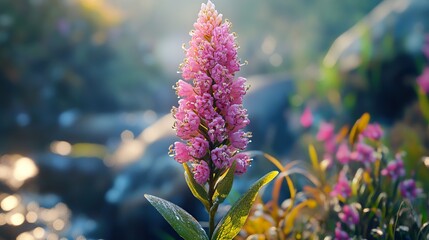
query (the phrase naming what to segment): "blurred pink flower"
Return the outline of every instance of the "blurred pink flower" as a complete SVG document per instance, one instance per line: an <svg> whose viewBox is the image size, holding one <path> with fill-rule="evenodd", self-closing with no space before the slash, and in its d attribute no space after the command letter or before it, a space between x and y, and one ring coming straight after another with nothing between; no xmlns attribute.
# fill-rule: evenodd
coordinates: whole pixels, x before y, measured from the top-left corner
<svg viewBox="0 0 429 240"><path fill-rule="evenodd" d="M355 226L355 225L359 223L359 214L355 207L352 205L344 205L342 209L342 212L339 213L339 217L342 222L346 224L351 228Z"/></svg>
<svg viewBox="0 0 429 240"><path fill-rule="evenodd" d="M417 82L419 86L423 91L424 93L429 94L429 66L427 66L423 71L423 73L417 78Z"/></svg>
<svg viewBox="0 0 429 240"><path fill-rule="evenodd" d="M407 198L412 201L413 200L420 194L422 193L422 189L421 188L417 188L416 183L413 179L409 179L402 181L399 185L399 187L400 193L402 197Z"/></svg>
<svg viewBox="0 0 429 240"><path fill-rule="evenodd" d="M347 232L343 231L341 227L341 223L339 222L337 222L335 230L335 238L333 239L338 240L349 240L353 239L348 236Z"/></svg>
<svg viewBox="0 0 429 240"><path fill-rule="evenodd" d="M376 158L374 150L372 147L362 142L358 142L360 143L357 143L355 149L350 155L350 159L355 161L362 162L368 168L371 163L375 162Z"/></svg>
<svg viewBox="0 0 429 240"><path fill-rule="evenodd" d="M336 156L337 160L342 164L347 164L350 160L350 151L346 142L342 142L344 143L341 143L337 151Z"/></svg>
<svg viewBox="0 0 429 240"><path fill-rule="evenodd" d="M331 123L322 122L320 126L319 130L316 137L318 141L326 141L334 137L334 125Z"/></svg>
<svg viewBox="0 0 429 240"><path fill-rule="evenodd" d="M381 127L378 123L372 123L374 124L369 124L363 132L363 136L373 140L379 140L381 139L383 135L383 131Z"/></svg>
<svg viewBox="0 0 429 240"><path fill-rule="evenodd" d="M307 128L311 126L313 122L313 116L310 108L308 107L307 106L301 116L300 120L301 124L304 128Z"/></svg>
<svg viewBox="0 0 429 240"><path fill-rule="evenodd" d="M400 177L405 176L405 171L404 166L401 155L399 154L397 154L395 160L388 163L388 164L381 172L382 176L387 176L393 180L397 180Z"/></svg>
<svg viewBox="0 0 429 240"><path fill-rule="evenodd" d="M342 171L339 173L338 180L330 194L333 198L334 197L340 196L345 199L351 196L351 192L352 192L348 179L347 179L345 171Z"/></svg>

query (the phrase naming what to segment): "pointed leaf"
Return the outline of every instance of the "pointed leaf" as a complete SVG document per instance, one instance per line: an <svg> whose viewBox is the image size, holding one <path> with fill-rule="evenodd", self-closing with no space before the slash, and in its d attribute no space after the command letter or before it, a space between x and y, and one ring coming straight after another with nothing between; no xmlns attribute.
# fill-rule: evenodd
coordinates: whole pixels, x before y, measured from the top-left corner
<svg viewBox="0 0 429 240"><path fill-rule="evenodd" d="M320 167L316 150L313 144L310 144L308 149L311 162L314 169L318 172L320 171Z"/></svg>
<svg viewBox="0 0 429 240"><path fill-rule="evenodd" d="M145 198L151 203L164 218L183 239L188 240L195 240L197 239L208 240L208 236L196 219L184 210L178 206L168 201L151 195L145 194Z"/></svg>
<svg viewBox="0 0 429 240"><path fill-rule="evenodd" d="M257 195L260 188L272 180L278 175L278 171L272 171L260 179L254 184L250 188L231 208L228 212L222 219L217 226L214 232L212 239L215 240L230 240L234 238L240 231L246 220L248 216L253 203Z"/></svg>
<svg viewBox="0 0 429 240"><path fill-rule="evenodd" d="M208 195L205 189L201 185L196 182L193 176L193 174L186 163L184 163L183 166L185 170L185 179L188 186L193 195L199 200L201 201L206 208L207 209L209 209Z"/></svg>
<svg viewBox="0 0 429 240"><path fill-rule="evenodd" d="M226 173L219 181L217 185L216 190L213 196L213 201L218 202L218 204L222 203L227 197L232 187L233 183L234 176L236 165L236 164L235 160L233 164L230 168Z"/></svg>
<svg viewBox="0 0 429 240"><path fill-rule="evenodd" d="M351 130L349 137L349 141L351 145L354 145L358 139L359 136L367 126L370 120L370 116L368 113L364 113L355 123Z"/></svg>

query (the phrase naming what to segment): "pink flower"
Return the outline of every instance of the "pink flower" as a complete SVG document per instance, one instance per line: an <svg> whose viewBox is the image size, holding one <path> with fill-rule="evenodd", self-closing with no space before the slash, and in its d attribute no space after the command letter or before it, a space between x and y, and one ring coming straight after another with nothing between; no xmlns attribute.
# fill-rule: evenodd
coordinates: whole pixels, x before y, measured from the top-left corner
<svg viewBox="0 0 429 240"><path fill-rule="evenodd" d="M349 162L350 158L350 151L348 147L347 143L343 142L339 147L336 154L336 157L339 162L343 164L347 164Z"/></svg>
<svg viewBox="0 0 429 240"><path fill-rule="evenodd" d="M420 194L422 193L422 189L421 188L417 188L416 183L413 179L409 179L402 181L399 185L399 187L400 193L402 197L407 198L412 201L413 200Z"/></svg>
<svg viewBox="0 0 429 240"><path fill-rule="evenodd" d="M228 109L226 116L226 121L228 125L228 129L232 131L236 131L243 128L249 124L250 122L247 116L247 111L241 106L243 105L233 104Z"/></svg>
<svg viewBox="0 0 429 240"><path fill-rule="evenodd" d="M176 94L180 97L184 97L184 98L195 95L194 94L194 91L192 85L182 80L179 80L174 88L176 90Z"/></svg>
<svg viewBox="0 0 429 240"><path fill-rule="evenodd" d="M322 122L320 126L319 131L316 137L318 141L326 141L334 137L334 125L330 123Z"/></svg>
<svg viewBox="0 0 429 240"><path fill-rule="evenodd" d="M250 164L251 160L247 154L241 153L237 153L232 159L232 161L236 161L236 165L235 174L240 175L246 172L248 167Z"/></svg>
<svg viewBox="0 0 429 240"><path fill-rule="evenodd" d="M397 154L395 160L388 163L388 164L381 172L382 176L387 176L393 180L395 180L403 176L405 176L405 171L403 162L400 154Z"/></svg>
<svg viewBox="0 0 429 240"><path fill-rule="evenodd" d="M211 151L211 158L217 169L224 169L231 166L231 160L230 153L226 145L224 145L221 147L216 148Z"/></svg>
<svg viewBox="0 0 429 240"><path fill-rule="evenodd" d="M351 188L348 180L344 171L341 171L339 174L338 181L335 185L333 190L332 190L330 194L333 198L334 197L340 196L345 199L351 196Z"/></svg>
<svg viewBox="0 0 429 240"><path fill-rule="evenodd" d="M362 134L363 134L363 136L373 140L380 140L383 135L383 131L380 126L379 124L375 123L373 124L369 124Z"/></svg>
<svg viewBox="0 0 429 240"><path fill-rule="evenodd" d="M346 224L351 228L355 226L355 225L359 223L359 214L355 207L352 205L344 205L342 209L342 212L338 213L340 214L338 215L341 221Z"/></svg>
<svg viewBox="0 0 429 240"><path fill-rule="evenodd" d="M201 158L205 156L209 148L209 144L208 141L207 141L201 137L195 137L189 141L190 143L189 150L189 154L195 158Z"/></svg>
<svg viewBox="0 0 429 240"><path fill-rule="evenodd" d="M216 101L216 106L220 109L222 113L225 113L227 109L231 104L230 98L231 92L231 86L227 83L223 82L221 83L213 84L212 88L213 90L213 94Z"/></svg>
<svg viewBox="0 0 429 240"><path fill-rule="evenodd" d="M419 86L423 91L424 93L429 94L429 66L427 66L423 71L423 73L417 78L417 82Z"/></svg>
<svg viewBox="0 0 429 240"><path fill-rule="evenodd" d="M195 109L201 118L209 121L213 120L216 115L213 104L213 97L208 93L204 93L201 95L197 95L195 98Z"/></svg>
<svg viewBox="0 0 429 240"><path fill-rule="evenodd" d="M232 146L237 149L244 150L247 146L249 142L249 139L250 133L246 133L240 130L241 131L234 132L231 134L230 134L229 138Z"/></svg>
<svg viewBox="0 0 429 240"><path fill-rule="evenodd" d="M181 138L187 140L191 138L195 135L196 135L199 127L200 121L199 117L193 111L187 110L180 118L176 118L175 129L176 127L177 135Z"/></svg>
<svg viewBox="0 0 429 240"><path fill-rule="evenodd" d="M230 31L230 22L222 22L222 15L217 12L213 3L208 0L207 4L202 4L197 20L194 24L195 29L190 32L191 37L189 47L185 49L186 55L184 62L180 66L183 80L179 80L174 88L180 99L177 107L173 107L172 112L175 119L174 128L178 137L188 144L178 144L178 149L174 151L175 161L184 162L191 160L196 179L201 183L207 181L206 177L218 170L224 170L230 167L233 158L237 161L238 167L237 174L245 173L249 162L245 159L245 155L241 155L239 151L245 149L250 140L251 134L243 132L243 128L249 124L247 111L242 104L243 97L246 92L245 78L235 76L240 67L240 63L237 57L237 46L234 35Z"/></svg>
<svg viewBox="0 0 429 240"><path fill-rule="evenodd" d="M347 232L343 231L341 227L341 223L339 222L337 222L335 230L335 238L333 239L338 240L349 240L353 239L348 236Z"/></svg>
<svg viewBox="0 0 429 240"><path fill-rule="evenodd" d="M193 164L193 172L195 181L201 185L203 185L207 182L209 178L210 170L208 165L207 162L203 161L201 161L197 164Z"/></svg>
<svg viewBox="0 0 429 240"><path fill-rule="evenodd" d="M189 153L187 147L187 145L181 142L176 142L175 141L173 150L174 152L174 159L181 164L187 162L193 158L189 155Z"/></svg>
<svg viewBox="0 0 429 240"><path fill-rule="evenodd" d="M208 124L208 134L210 138L210 141L214 143L215 142L221 143L225 140L226 136L226 132L227 130L225 127L225 122L221 116L220 115L216 117Z"/></svg>
<svg viewBox="0 0 429 240"><path fill-rule="evenodd" d="M231 83L231 85L230 102L233 104L242 104L243 98L243 97L246 93L246 86L245 84L247 80L246 79L242 77L238 77L236 80Z"/></svg>
<svg viewBox="0 0 429 240"><path fill-rule="evenodd" d="M313 122L313 116L310 108L308 107L307 106L301 116L300 120L301 124L304 128L307 128L311 126Z"/></svg>
<svg viewBox="0 0 429 240"><path fill-rule="evenodd" d="M369 164L375 162L376 159L375 154L373 148L362 142L358 143L356 145L355 151L354 151L350 154L350 158L355 161L361 162L367 167L369 167Z"/></svg>

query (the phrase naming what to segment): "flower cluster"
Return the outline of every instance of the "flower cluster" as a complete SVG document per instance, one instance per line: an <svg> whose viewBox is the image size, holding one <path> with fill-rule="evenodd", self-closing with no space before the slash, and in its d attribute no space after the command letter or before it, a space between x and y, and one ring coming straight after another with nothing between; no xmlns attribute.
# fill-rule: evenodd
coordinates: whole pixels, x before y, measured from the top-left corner
<svg viewBox="0 0 429 240"><path fill-rule="evenodd" d="M262 211L255 210L248 223L243 229L242 239L267 239L271 237L269 230L274 228L277 234L275 239L317 239L321 238L340 240L363 239L400 239L400 235L408 239L419 239L417 233L426 227L424 218L415 222L411 219L419 219L415 214L414 206L420 211L426 209L426 197L416 181L408 176L404 165L405 152L400 152L393 156L388 147L383 144L384 132L381 126L376 123L369 124L370 114L364 114L350 130L344 126L338 133L333 123L321 122L316 138L321 144L309 146L309 152L311 165L310 169L300 161L291 162L285 165L282 174L288 186L290 197L282 202L277 199L281 190L278 178L272 194L273 199L261 207ZM301 186L291 178L292 173L296 177L303 176L311 183ZM324 146L324 157L320 162L317 153L317 146ZM296 190L302 188L300 192ZM281 164L277 162L276 166Z"/></svg>
<svg viewBox="0 0 429 240"><path fill-rule="evenodd" d="M367 193L352 193L352 185L359 186L363 186L362 191L375 191L370 189L379 189L380 192L372 192L376 196L381 196L385 194L393 201L401 201L407 199L412 202L422 193L422 189L417 187L415 180L411 179L404 179L406 172L404 166L403 159L404 153L397 153L394 159L389 161L386 157L388 153L381 143L383 135L383 131L379 124L374 123L366 126L365 130L358 135L355 144L349 145L346 141L334 142L330 144L326 144L327 141L333 141L340 138L335 133L333 127L324 125L320 126L318 140L322 140L325 144L325 152L332 152L336 148L336 155L337 165L341 170L338 175L337 180L330 194L331 197L337 199L341 202L341 210L338 214L338 220L335 231L335 239L350 239L348 233L355 232L355 228L360 222L360 216L362 215L355 206L361 206L365 207ZM371 178L378 175L381 175L380 182L374 182ZM374 172L376 161L379 167L379 172ZM355 177L352 181L347 178L348 173ZM359 180L359 171L361 172L362 180ZM362 181L360 185L356 185L358 181ZM389 216L382 216L389 220Z"/></svg>
<svg viewBox="0 0 429 240"><path fill-rule="evenodd" d="M235 74L240 68L240 63L237 57L237 47L234 34L230 32L230 23L222 20L222 15L215 10L214 4L209 1L201 6L197 21L194 25L194 30L190 32L191 38L189 48L185 49L186 57L181 66L183 80L179 80L174 88L180 98L178 107L173 107L172 112L175 119L174 129L183 142L176 142L172 148L175 160L180 163L190 162L193 169L195 180L203 186L210 178L210 174L228 169L236 161L236 174L245 173L250 161L248 156L239 151L246 149L251 134L242 130L249 124L246 110L242 105L243 97L246 92L245 79L241 77L235 78Z"/></svg>

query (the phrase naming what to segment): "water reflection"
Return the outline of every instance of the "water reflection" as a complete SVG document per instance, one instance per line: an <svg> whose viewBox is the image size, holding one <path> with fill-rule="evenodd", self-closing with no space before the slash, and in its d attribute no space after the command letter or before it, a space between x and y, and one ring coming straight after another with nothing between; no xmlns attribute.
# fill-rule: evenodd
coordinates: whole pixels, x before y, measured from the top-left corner
<svg viewBox="0 0 429 240"><path fill-rule="evenodd" d="M22 185L26 180L35 176L38 174L38 169L33 160L27 157L24 157L20 155L15 154L11 155L5 155L0 158L0 180L4 182L8 186L13 189L17 189L22 186Z"/></svg>
<svg viewBox="0 0 429 240"><path fill-rule="evenodd" d="M59 200L61 199L54 195L40 195L36 193L30 193L25 186L28 181L38 175L39 169L31 158L16 154L4 155L0 158L0 185L5 184L1 188L4 192L0 194L0 228L1 236L10 239L24 240L29 239L50 239L54 240L63 239L84 239L82 229L71 228L72 215L71 211L67 205ZM65 142L55 142L51 145L56 147L57 150L64 150ZM80 219L84 222L88 219ZM2 234L7 232L7 236Z"/></svg>

